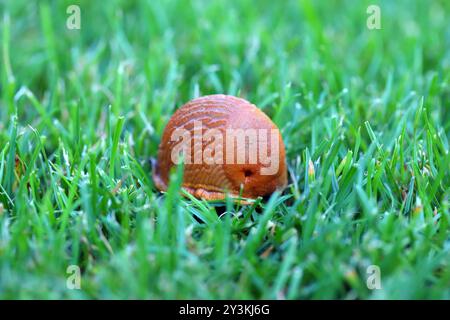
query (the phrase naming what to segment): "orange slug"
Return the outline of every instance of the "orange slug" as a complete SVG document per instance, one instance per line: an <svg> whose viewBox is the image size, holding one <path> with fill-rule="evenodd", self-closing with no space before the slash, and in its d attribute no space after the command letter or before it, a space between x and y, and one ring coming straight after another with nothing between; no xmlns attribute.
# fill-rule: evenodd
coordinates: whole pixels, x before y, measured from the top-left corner
<svg viewBox="0 0 450 320"><path fill-rule="evenodd" d="M285 147L279 130L269 117L254 105L243 99L232 96L218 94L201 97L190 101L177 110L169 120L164 130L158 152L158 157L153 177L156 187L161 191L167 191L170 169L180 161L184 161L184 169L182 187L188 192L197 198L209 200L224 200L227 192L233 198L242 197L251 199L272 194L276 190L282 190L287 185L287 169L285 157Z"/></svg>

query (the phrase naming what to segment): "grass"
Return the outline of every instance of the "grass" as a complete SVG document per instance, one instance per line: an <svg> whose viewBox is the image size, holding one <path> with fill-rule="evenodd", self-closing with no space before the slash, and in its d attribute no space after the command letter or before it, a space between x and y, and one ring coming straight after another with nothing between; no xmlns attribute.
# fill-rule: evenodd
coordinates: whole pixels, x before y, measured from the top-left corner
<svg viewBox="0 0 450 320"><path fill-rule="evenodd" d="M447 1L380 1L382 30L369 30L366 25L368 1L319 2L297 1L189 1L19 1L1 2L0 173L0 298L106 298L295 299L450 298L450 154L450 7ZM150 159L155 157L163 128L176 108L195 96L222 92L247 98L263 110L281 127L289 165L290 184L286 191L246 207L229 202L215 203L179 196L182 168L175 169L167 194L157 192L152 181ZM73 3L81 7L81 30L66 29L66 8ZM66 285L68 265L81 267L81 290L69 290ZM369 290L366 284L368 266L377 264L381 272L381 290Z"/></svg>

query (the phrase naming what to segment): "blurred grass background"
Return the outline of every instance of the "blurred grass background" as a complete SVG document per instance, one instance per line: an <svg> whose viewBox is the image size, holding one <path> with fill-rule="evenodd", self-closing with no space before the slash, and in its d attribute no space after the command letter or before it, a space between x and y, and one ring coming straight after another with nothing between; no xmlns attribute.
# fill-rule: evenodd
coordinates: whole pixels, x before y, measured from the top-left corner
<svg viewBox="0 0 450 320"><path fill-rule="evenodd" d="M257 1L1 1L0 182L0 298L272 298L285 299L330 298L450 298L449 239L450 152L450 3L446 1ZM243 97L261 107L282 129L289 164L290 186L284 193L244 208L232 203L210 203L179 197L180 174L175 173L171 190L163 196L152 186L150 158L155 157L163 128L174 110L195 96L222 92ZM81 291L66 289L67 268L74 263L82 269ZM368 30L366 8L372 3L381 7L381 30ZM75 4L81 8L81 30L66 29L67 6ZM368 265L381 267L382 290L369 290L366 285Z"/></svg>

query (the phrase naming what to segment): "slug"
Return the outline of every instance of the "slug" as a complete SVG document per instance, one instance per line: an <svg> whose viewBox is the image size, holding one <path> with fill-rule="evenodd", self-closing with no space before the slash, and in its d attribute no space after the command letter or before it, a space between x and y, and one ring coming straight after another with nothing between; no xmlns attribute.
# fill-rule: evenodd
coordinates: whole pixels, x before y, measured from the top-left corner
<svg viewBox="0 0 450 320"><path fill-rule="evenodd" d="M254 105L243 99L232 96L217 94L197 98L185 104L175 112L168 122L164 130L158 152L157 162L154 170L153 179L157 188L161 191L167 191L170 169L180 161L184 161L184 169L182 187L196 198L211 200L224 200L227 192L233 198L243 197L253 199L271 194L276 190L281 190L287 185L287 168L285 158L285 147L279 130L269 117Z"/></svg>

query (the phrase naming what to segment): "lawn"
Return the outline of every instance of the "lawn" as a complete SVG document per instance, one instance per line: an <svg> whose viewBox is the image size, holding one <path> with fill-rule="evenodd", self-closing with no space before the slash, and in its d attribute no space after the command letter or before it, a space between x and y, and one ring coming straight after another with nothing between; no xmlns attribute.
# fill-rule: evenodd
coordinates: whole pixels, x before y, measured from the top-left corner
<svg viewBox="0 0 450 320"><path fill-rule="evenodd" d="M450 1L130 1L13 1L0 2L1 68L0 99L0 298L85 299L95 298L198 299L450 299ZM176 109L196 96L221 93L243 97L260 107L282 130L289 169L289 186L282 192L248 205L230 202L206 202L180 194L182 167L174 169L168 193L157 192L152 179L152 165L165 124ZM369 29L367 8L373 3L380 7L381 29ZM66 20L73 17L69 5L77 5L80 10L80 29L68 29Z"/></svg>

